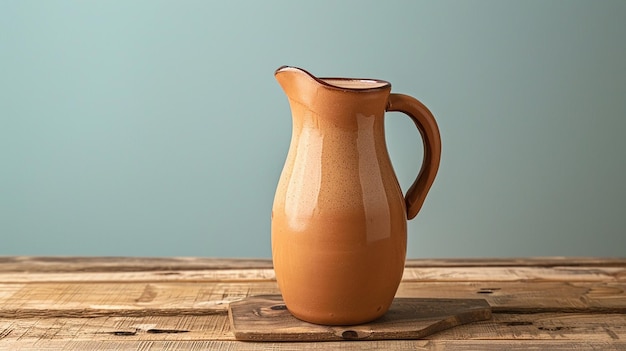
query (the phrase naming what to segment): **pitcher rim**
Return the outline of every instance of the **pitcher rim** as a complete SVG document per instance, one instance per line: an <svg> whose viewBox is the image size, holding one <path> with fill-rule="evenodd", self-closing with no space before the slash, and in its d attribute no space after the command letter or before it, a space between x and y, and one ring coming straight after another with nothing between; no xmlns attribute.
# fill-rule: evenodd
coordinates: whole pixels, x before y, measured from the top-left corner
<svg viewBox="0 0 626 351"><path fill-rule="evenodd" d="M379 79L367 78L334 77L317 77L306 70L295 66L284 65L275 70L275 75L288 69L296 70L304 73L319 84L335 90L346 91L364 92L365 91L378 91L388 89L391 87L391 83L387 81ZM376 86L368 87L350 87L334 85L325 80L330 80L350 82L369 82L376 83Z"/></svg>

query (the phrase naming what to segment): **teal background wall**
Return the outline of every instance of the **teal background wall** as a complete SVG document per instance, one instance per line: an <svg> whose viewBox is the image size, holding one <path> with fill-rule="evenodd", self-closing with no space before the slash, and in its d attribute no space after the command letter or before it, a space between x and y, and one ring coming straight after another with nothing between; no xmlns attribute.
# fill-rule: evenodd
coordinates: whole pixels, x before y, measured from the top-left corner
<svg viewBox="0 0 626 351"><path fill-rule="evenodd" d="M274 191L287 151L292 123L286 99L272 75L281 64L300 66L320 76L351 76L391 80L394 91L412 95L423 101L438 118L444 146L440 173L421 213L410 225L408 257L442 257L576 255L625 256L626 247L626 1L158 1L0 1L0 255L93 255L270 257L270 214ZM411 122L400 114L387 114L388 145L402 188L408 188L421 162L421 142Z"/></svg>

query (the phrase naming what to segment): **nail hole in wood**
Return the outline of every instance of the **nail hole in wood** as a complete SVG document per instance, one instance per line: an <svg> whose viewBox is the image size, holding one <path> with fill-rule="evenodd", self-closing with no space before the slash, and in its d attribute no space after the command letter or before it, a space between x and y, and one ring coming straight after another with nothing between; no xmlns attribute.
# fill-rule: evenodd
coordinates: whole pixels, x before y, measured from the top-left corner
<svg viewBox="0 0 626 351"><path fill-rule="evenodd" d="M352 339L356 339L358 338L358 334L356 331L352 330L347 330L342 332L342 338L350 340Z"/></svg>

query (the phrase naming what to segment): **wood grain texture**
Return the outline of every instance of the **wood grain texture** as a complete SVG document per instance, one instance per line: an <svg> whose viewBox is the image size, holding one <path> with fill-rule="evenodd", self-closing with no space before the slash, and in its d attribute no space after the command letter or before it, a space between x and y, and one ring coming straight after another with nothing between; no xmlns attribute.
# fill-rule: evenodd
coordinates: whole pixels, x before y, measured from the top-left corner
<svg viewBox="0 0 626 351"><path fill-rule="evenodd" d="M229 302L241 300L249 296L280 293L274 281L261 282L162 282L84 282L0 284L0 317L16 318L47 317L75 317L169 315L205 315L226 312ZM512 282L402 282L396 297L439 298L485 298L495 312L535 313L540 312L568 312L626 313L626 283L578 282L538 282L533 284Z"/></svg>
<svg viewBox="0 0 626 351"><path fill-rule="evenodd" d="M216 341L212 340L182 341L153 340L145 341L122 340L118 341L59 341L55 340L44 342L23 342L15 349L13 345L4 346L0 344L0 350L42 351L59 350L104 351L168 351L179 350L202 351L206 350L243 351L286 351L317 350L321 351L334 350L362 350L366 351L393 350L432 351L474 351L478 350L491 351L518 351L539 350L562 351L626 351L626 342L621 341L611 342L601 342L581 340L574 343L564 340L468 340L416 340L325 342L311 343L290 342L272 343L259 343L235 341Z"/></svg>
<svg viewBox="0 0 626 351"><path fill-rule="evenodd" d="M133 340L137 341L164 340L179 340L183 341L206 340L235 341L227 314L208 315L159 316L129 317L118 316L85 318L75 317L27 318L23 319L0 318L0 344L29 341L34 342L38 340L68 340L77 341L100 340ZM583 340L603 342L626 341L626 316L621 314L537 313L523 314L494 313L490 320L472 323L438 332L425 338L440 340L566 340L572 341Z"/></svg>
<svg viewBox="0 0 626 351"><path fill-rule="evenodd" d="M404 269L403 282L457 282L479 281L542 282L546 281L553 282L626 282L626 267L561 266L547 267L508 267L504 266L484 267L408 267ZM0 271L0 282L7 283L52 282L159 282L167 281L180 282L242 282L275 281L275 275L272 268L247 268L239 267L227 269L223 268L190 270L158 270L136 271L107 271L69 272L65 271L7 272Z"/></svg>
<svg viewBox="0 0 626 351"><path fill-rule="evenodd" d="M397 298L452 298L485 299L492 307L492 320L466 324L436 333L422 340L406 341L355 341L312 343L253 343L236 341L229 326L227 310L230 303L254 295L279 294L270 260L249 260L194 258L76 258L0 257L0 350L220 350L372 349L447 350L626 350L626 258L570 258L409 260Z"/></svg>
<svg viewBox="0 0 626 351"><path fill-rule="evenodd" d="M268 259L238 259L191 257L68 257L61 256L51 257L11 256L0 256L0 272L21 272L25 273L48 272L131 272L195 270L272 268L272 261ZM626 258L569 257L529 257L527 258L460 258L438 259L406 259L406 267L536 267L575 266L596 267L626 267Z"/></svg>
<svg viewBox="0 0 626 351"><path fill-rule="evenodd" d="M254 341L311 341L419 339L440 331L464 324L484 320L491 318L491 308L484 299L396 298L387 313L382 317L370 323L348 326L327 326L311 324L298 320L289 313L280 295L262 295L247 298L241 301L231 303L229 307L229 316L232 331L237 340Z"/></svg>
<svg viewBox="0 0 626 351"><path fill-rule="evenodd" d="M193 257L66 257L62 256L52 257L8 256L0 256L0 272L21 272L25 273L48 272L136 272L159 271L198 270L250 268L272 268L272 260L264 259L228 259Z"/></svg>
<svg viewBox="0 0 626 351"><path fill-rule="evenodd" d="M103 340L126 340L147 341L156 339L163 340L182 340L186 341L209 340L234 341L227 315L218 315L196 316L191 315L183 316L114 317L76 318L61 317L55 318L0 319L0 344L29 341L46 340L70 340L74 341ZM580 340L607 342L626 340L626 317L618 314L562 314L556 313L516 314L494 313L490 320L463 325L437 333L425 338L436 340L510 340L514 339L575 341Z"/></svg>

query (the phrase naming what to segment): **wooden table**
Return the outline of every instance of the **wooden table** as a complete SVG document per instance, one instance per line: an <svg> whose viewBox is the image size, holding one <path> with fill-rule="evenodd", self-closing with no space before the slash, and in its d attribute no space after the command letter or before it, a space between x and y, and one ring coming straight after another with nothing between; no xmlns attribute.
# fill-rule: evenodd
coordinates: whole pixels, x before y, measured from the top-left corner
<svg viewBox="0 0 626 351"><path fill-rule="evenodd" d="M433 335L422 340L325 342L321 343L257 343L236 341L231 333L227 312L228 304L251 295L279 293L270 261L196 258L90 258L0 257L0 350L269 350L293 350L306 348L320 350L365 349L451 350L626 350L626 259L572 258L409 260L397 297L414 297L485 298L493 308L492 320L463 325Z"/></svg>

